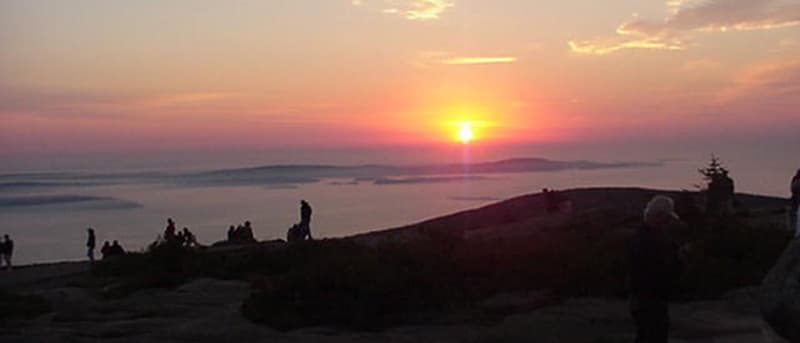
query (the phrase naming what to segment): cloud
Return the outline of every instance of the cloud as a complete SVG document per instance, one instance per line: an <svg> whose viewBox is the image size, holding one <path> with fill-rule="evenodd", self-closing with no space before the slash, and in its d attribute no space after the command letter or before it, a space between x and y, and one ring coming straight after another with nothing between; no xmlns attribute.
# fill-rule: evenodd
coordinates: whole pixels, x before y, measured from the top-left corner
<svg viewBox="0 0 800 343"><path fill-rule="evenodd" d="M130 94L96 91L29 90L10 87L0 87L0 117L15 115L32 115L46 117L90 118L111 117L127 117L149 113L159 113L168 112L172 113L187 112L195 113L206 112L229 112L230 107L236 106L241 98L240 94L229 92L191 92L160 95L156 94Z"/></svg>
<svg viewBox="0 0 800 343"><path fill-rule="evenodd" d="M437 51L430 51L418 53L412 64L421 68L426 68L438 65L474 65L493 64L514 63L519 59L515 56L497 55L482 56L478 55L468 56L456 56L449 52Z"/></svg>
<svg viewBox="0 0 800 343"><path fill-rule="evenodd" d="M454 65L461 65L484 64L511 63L514 63L517 59L516 57L508 56L503 56L501 57L456 57L448 58L441 60L441 64Z"/></svg>
<svg viewBox="0 0 800 343"><path fill-rule="evenodd" d="M722 90L717 96L716 100L717 104L732 111L767 114L779 114L795 116L798 108L800 108L800 59L795 59L767 62L754 65L744 70L736 77L731 86Z"/></svg>
<svg viewBox="0 0 800 343"><path fill-rule="evenodd" d="M800 25L800 2L793 0L712 0L707 1L687 0L668 0L666 4L670 14L663 20L659 21L641 19L637 17L620 25L616 30L616 35L606 38L567 42L572 51L576 53L602 55L625 49L683 50L689 48L693 36L699 33L708 33L734 31L769 30Z"/></svg>
<svg viewBox="0 0 800 343"><path fill-rule="evenodd" d="M396 15L409 20L422 21L435 20L440 18L440 16L450 8L455 6L455 0L352 0L351 2L354 6L374 9L386 14Z"/></svg>

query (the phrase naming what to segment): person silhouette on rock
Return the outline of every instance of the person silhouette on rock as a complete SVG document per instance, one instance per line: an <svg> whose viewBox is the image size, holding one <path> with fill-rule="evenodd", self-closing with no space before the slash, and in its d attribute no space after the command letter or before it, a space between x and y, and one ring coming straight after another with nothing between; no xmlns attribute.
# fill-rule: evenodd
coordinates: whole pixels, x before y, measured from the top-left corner
<svg viewBox="0 0 800 343"><path fill-rule="evenodd" d="M300 221L299 225L303 235L304 240L307 236L309 240L313 239L311 233L311 228L310 226L312 213L312 209L309 203L305 200L301 200L300 213Z"/></svg>
<svg viewBox="0 0 800 343"><path fill-rule="evenodd" d="M111 248L109 241L105 241L100 251L102 255L102 258L105 259L110 256L111 256L111 252L110 248Z"/></svg>
<svg viewBox="0 0 800 343"><path fill-rule="evenodd" d="M164 235L164 239L168 242L172 242L176 240L176 227L174 222L172 218L168 218L167 221L167 227L165 228Z"/></svg>
<svg viewBox="0 0 800 343"><path fill-rule="evenodd" d="M0 243L0 254L2 258L2 262L5 263L7 270L12 270L12 260L14 249L14 243L8 234L4 234L4 241Z"/></svg>
<svg viewBox="0 0 800 343"><path fill-rule="evenodd" d="M96 245L96 241L94 229L90 228L87 229L88 234L86 246L87 248L87 256L89 259L90 263L94 263L95 261L94 252Z"/></svg>

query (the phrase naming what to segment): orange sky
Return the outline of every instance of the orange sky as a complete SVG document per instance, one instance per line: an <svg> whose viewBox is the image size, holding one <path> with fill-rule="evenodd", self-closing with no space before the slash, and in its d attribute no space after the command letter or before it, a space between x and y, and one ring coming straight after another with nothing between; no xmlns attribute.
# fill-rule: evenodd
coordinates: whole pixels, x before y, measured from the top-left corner
<svg viewBox="0 0 800 343"><path fill-rule="evenodd" d="M474 121L476 144L575 142L630 137L644 141L651 135L680 135L713 127L720 131L770 136L800 125L800 0L616 1L612 5L593 1L370 0L312 1L161 1L155 2L6 0L0 6L0 152L179 150L186 149L441 144L455 144L459 121Z"/></svg>

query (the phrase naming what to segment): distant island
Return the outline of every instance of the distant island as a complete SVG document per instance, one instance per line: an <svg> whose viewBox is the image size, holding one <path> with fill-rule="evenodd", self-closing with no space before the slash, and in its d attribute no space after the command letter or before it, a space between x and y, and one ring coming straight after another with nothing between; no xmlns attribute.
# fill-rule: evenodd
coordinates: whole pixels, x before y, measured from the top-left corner
<svg viewBox="0 0 800 343"><path fill-rule="evenodd" d="M239 168L194 172L131 172L109 173L83 173L77 172L0 174L0 190L20 192L29 191L39 191L75 187L89 187L147 183L175 185L189 187L260 185L292 185L318 182L323 179L349 179L353 182L368 182L376 184L451 182L453 177L467 175L467 178L480 178L482 174L549 172L569 170L588 170L656 167L662 166L662 162L601 162L580 160L576 161L563 161L540 158L516 158L489 162L428 164L416 165L386 165L374 164L349 166L345 165L271 165L247 168ZM6 199L10 202L18 202L24 200Z"/></svg>

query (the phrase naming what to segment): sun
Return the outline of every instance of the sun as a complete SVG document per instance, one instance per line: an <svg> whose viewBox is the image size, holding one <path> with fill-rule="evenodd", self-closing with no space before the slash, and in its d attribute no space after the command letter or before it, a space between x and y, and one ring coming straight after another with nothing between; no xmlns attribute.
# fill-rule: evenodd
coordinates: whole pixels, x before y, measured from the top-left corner
<svg viewBox="0 0 800 343"><path fill-rule="evenodd" d="M471 122L460 122L459 125L459 129L457 133L457 137L459 141L463 144L467 144L471 142L475 138Z"/></svg>

